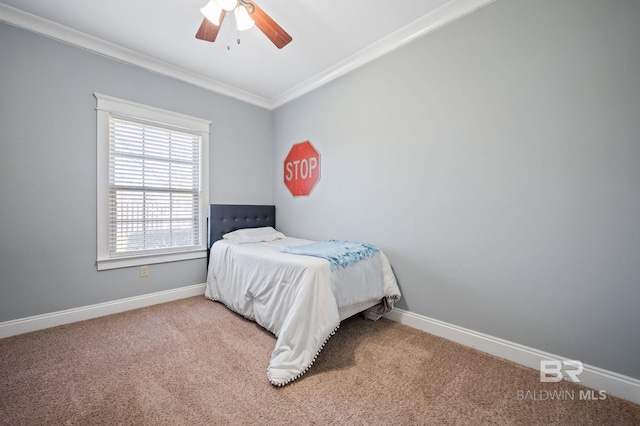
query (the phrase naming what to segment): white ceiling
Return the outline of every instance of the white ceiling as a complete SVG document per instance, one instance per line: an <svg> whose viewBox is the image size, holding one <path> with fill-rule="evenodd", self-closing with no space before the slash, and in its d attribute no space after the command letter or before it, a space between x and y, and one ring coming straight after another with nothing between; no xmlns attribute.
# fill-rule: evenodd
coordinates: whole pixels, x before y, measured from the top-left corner
<svg viewBox="0 0 640 426"><path fill-rule="evenodd" d="M283 104L351 70L479 8L494 0L407 0L395 2L379 0L254 0L258 5L294 38L290 44L279 50L256 27L241 33L241 44L237 44L234 30L228 38L227 17L223 22L216 42L212 43L196 39L195 34L203 18L199 10L208 0L3 0L0 4L0 20L57 39L196 84L204 88L271 109Z"/></svg>

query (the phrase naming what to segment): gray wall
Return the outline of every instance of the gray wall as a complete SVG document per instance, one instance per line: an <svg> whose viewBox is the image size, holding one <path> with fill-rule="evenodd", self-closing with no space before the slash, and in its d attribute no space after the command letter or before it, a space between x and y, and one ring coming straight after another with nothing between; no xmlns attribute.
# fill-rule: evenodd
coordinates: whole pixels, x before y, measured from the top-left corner
<svg viewBox="0 0 640 426"><path fill-rule="evenodd" d="M264 160L272 157L271 112L135 67L119 62L4 24L0 26L0 322L205 282L205 259L150 266L148 278L140 278L138 267L96 272L96 101L92 93L97 92L211 120L210 155L210 201L224 203L272 203L271 164Z"/></svg>
<svg viewBox="0 0 640 426"><path fill-rule="evenodd" d="M640 379L640 116L640 5L639 1L565 0L500 0L274 111L274 200L278 209L279 228L287 234L315 239L346 238L367 241L378 245L390 257L403 293L400 308ZM321 153L323 176L310 197L293 198L283 184L283 161L293 143L310 140Z"/></svg>

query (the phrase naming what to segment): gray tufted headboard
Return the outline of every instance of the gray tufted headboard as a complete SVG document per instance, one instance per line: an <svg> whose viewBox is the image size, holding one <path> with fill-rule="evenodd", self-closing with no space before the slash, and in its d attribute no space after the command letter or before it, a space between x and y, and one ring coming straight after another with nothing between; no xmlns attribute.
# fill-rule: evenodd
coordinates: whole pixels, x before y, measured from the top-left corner
<svg viewBox="0 0 640 426"><path fill-rule="evenodd" d="M271 205L239 205L217 204L211 204L209 211L209 233L208 248L216 241L222 239L223 234L244 228L252 228L270 226L275 228L275 206Z"/></svg>

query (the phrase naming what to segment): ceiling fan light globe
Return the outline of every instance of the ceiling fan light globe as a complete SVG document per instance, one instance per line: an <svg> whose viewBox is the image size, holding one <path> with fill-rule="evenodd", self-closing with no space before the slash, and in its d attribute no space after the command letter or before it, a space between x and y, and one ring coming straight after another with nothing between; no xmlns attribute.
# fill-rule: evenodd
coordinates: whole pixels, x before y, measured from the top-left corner
<svg viewBox="0 0 640 426"><path fill-rule="evenodd" d="M210 0L205 6L200 9L201 13L212 23L217 26L221 25L220 24L220 17L222 10L218 5L215 0Z"/></svg>
<svg viewBox="0 0 640 426"><path fill-rule="evenodd" d="M216 0L218 6L228 12L231 11L236 8L237 4L238 4L237 0Z"/></svg>
<svg viewBox="0 0 640 426"><path fill-rule="evenodd" d="M246 8L241 5L234 10L234 12L237 24L237 29L240 31L248 30L256 24L251 18Z"/></svg>

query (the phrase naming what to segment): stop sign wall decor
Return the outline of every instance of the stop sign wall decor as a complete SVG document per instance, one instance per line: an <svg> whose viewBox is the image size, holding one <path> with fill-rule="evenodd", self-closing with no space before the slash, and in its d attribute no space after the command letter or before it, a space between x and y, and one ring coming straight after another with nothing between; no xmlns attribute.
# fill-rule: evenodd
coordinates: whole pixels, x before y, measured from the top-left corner
<svg viewBox="0 0 640 426"><path fill-rule="evenodd" d="M309 141L294 144L288 154L284 161L284 183L290 191L293 196L302 196L309 195L319 180L320 178L320 154Z"/></svg>

